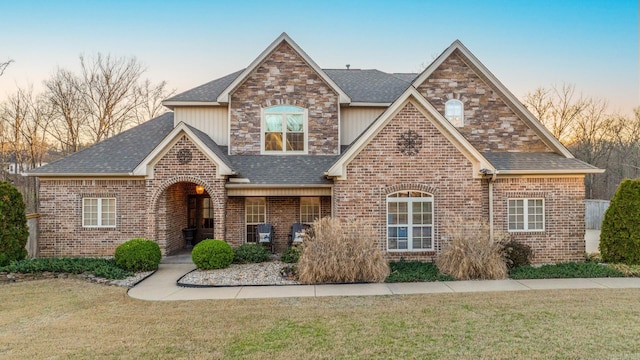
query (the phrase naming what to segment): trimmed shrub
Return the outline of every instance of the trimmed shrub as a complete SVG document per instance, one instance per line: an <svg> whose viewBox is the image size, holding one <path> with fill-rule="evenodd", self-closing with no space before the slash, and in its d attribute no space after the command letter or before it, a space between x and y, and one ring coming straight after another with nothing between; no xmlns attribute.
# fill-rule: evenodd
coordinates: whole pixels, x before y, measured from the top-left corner
<svg viewBox="0 0 640 360"><path fill-rule="evenodd" d="M123 279L133 274L116 265L114 259L92 258L40 258L38 259L25 259L13 262L9 265L4 267L0 267L0 272L25 273L40 273L44 272L78 274L90 273L95 276L107 279Z"/></svg>
<svg viewBox="0 0 640 360"><path fill-rule="evenodd" d="M385 282L389 283L400 282L415 282L438 281L449 281L454 279L449 276L441 273L435 264L431 262L411 261L406 261L402 259L399 261L390 263L390 267L391 271Z"/></svg>
<svg viewBox="0 0 640 360"><path fill-rule="evenodd" d="M0 181L0 266L8 265L12 261L24 259L27 255L27 251L25 247L28 239L29 233L25 211L25 205L21 193L12 185L5 181Z"/></svg>
<svg viewBox="0 0 640 360"><path fill-rule="evenodd" d="M377 235L373 227L361 221L345 222L327 217L315 221L312 227L312 231L306 233L298 266L298 280L302 283L310 284L327 283L382 282L389 274L389 266L382 251L378 247L375 242Z"/></svg>
<svg viewBox="0 0 640 360"><path fill-rule="evenodd" d="M572 262L568 263L562 263L554 265L544 265L539 267L527 266L518 267L510 271L510 277L513 279L540 279L563 278L591 278L614 277L624 277L625 275L620 271L612 267L606 265L589 262Z"/></svg>
<svg viewBox="0 0 640 360"><path fill-rule="evenodd" d="M285 263L298 263L300 258L301 252L301 247L295 246L290 246L284 250L280 258L281 261Z"/></svg>
<svg viewBox="0 0 640 360"><path fill-rule="evenodd" d="M455 218L450 222L445 224L444 231L449 241L444 247L443 251L436 259L436 265L442 272L449 275L458 280L483 279L505 279L508 272L505 258L504 241L506 237L504 233L495 233L493 241L490 237L488 223L475 220L466 220L459 218Z"/></svg>
<svg viewBox="0 0 640 360"><path fill-rule="evenodd" d="M158 244L151 240L141 238L137 238L125 242L117 247L114 256L114 258L116 265L126 270L134 272L155 270L158 268L161 258L161 251Z"/></svg>
<svg viewBox="0 0 640 360"><path fill-rule="evenodd" d="M601 229L599 248L603 261L613 263L640 264L640 220L640 179L631 180L627 179L620 184L613 197L608 208L605 213Z"/></svg>
<svg viewBox="0 0 640 360"><path fill-rule="evenodd" d="M533 254L531 247L516 240L512 239L505 243L504 246L505 254L508 271L516 267L530 265Z"/></svg>
<svg viewBox="0 0 640 360"><path fill-rule="evenodd" d="M192 250L192 259L197 268L202 270L219 269L228 267L233 262L234 256L234 252L231 246L222 240L207 239L198 243Z"/></svg>
<svg viewBox="0 0 640 360"><path fill-rule="evenodd" d="M270 257L270 253L263 245L247 243L240 246L234 249L234 254L233 263L258 263L268 261Z"/></svg>

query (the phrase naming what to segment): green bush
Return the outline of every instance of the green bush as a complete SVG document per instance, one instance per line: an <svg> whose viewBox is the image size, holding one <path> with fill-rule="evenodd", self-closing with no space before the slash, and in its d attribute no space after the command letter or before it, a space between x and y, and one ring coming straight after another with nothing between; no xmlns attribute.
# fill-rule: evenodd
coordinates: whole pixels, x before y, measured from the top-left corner
<svg viewBox="0 0 640 360"><path fill-rule="evenodd" d="M12 261L24 259L27 255L27 251L25 247L28 239L29 233L25 211L25 205L21 193L12 185L5 181L0 181L0 266L8 265Z"/></svg>
<svg viewBox="0 0 640 360"><path fill-rule="evenodd" d="M438 281L449 281L454 279L446 274L442 274L433 262L407 261L402 259L399 261L390 263L390 267L391 271L385 282L389 283L400 282L415 282Z"/></svg>
<svg viewBox="0 0 640 360"><path fill-rule="evenodd" d="M90 273L98 277L109 279L123 279L133 274L123 269L116 265L115 260L111 259L93 258L40 258L38 259L25 259L12 262L9 266L0 267L0 272L27 273L40 273L45 272L78 274L85 273Z"/></svg>
<svg viewBox="0 0 640 360"><path fill-rule="evenodd" d="M141 271L148 271L155 270L158 268L161 258L161 252L159 246L156 242L146 239L138 238L127 241L117 247L114 255L115 263L120 267L126 270L134 272Z"/></svg>
<svg viewBox="0 0 640 360"><path fill-rule="evenodd" d="M234 249L234 254L233 263L258 263L268 261L270 257L270 253L263 245L257 244L248 243L240 246Z"/></svg>
<svg viewBox="0 0 640 360"><path fill-rule="evenodd" d="M609 207L605 213L601 229L599 248L603 261L613 263L640 264L640 220L640 179L631 180L627 179L620 184L611 201Z"/></svg>
<svg viewBox="0 0 640 360"><path fill-rule="evenodd" d="M531 260L533 253L531 248L532 247L512 239L504 245L506 263L509 270L519 266L525 266L531 264Z"/></svg>
<svg viewBox="0 0 640 360"><path fill-rule="evenodd" d="M198 243L192 250L192 259L197 268L202 270L219 269L228 267L232 263L234 256L234 252L230 245L222 240L207 239Z"/></svg>
<svg viewBox="0 0 640 360"><path fill-rule="evenodd" d="M297 246L290 246L284 250L280 258L281 261L285 263L298 263L301 253L301 248Z"/></svg>
<svg viewBox="0 0 640 360"><path fill-rule="evenodd" d="M346 222L326 217L315 221L310 232L307 232L297 269L298 280L302 283L308 284L327 283L382 282L386 279L390 271L383 252L375 242L377 234L373 227L362 221Z"/></svg>
<svg viewBox="0 0 640 360"><path fill-rule="evenodd" d="M624 277L623 273L609 266L598 264L591 262L572 262L570 263L562 263L554 265L544 265L539 267L531 266L523 266L514 268L510 273L511 279L540 279L563 278L588 278L611 277Z"/></svg>

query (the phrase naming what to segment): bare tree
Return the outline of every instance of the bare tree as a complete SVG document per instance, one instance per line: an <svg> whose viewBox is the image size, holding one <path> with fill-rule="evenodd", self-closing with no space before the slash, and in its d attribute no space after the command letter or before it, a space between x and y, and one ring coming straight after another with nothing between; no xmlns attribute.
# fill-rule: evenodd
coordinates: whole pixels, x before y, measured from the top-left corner
<svg viewBox="0 0 640 360"><path fill-rule="evenodd" d="M51 107L51 112L50 125L47 132L59 143L63 154L77 152L80 148L83 138L87 136L84 133L87 120L87 112L83 98L80 80L75 74L63 69L58 69L51 79L45 81L46 93L45 95L49 102Z"/></svg>
<svg viewBox="0 0 640 360"><path fill-rule="evenodd" d="M555 137L562 141L569 141L573 134L573 127L577 119L584 110L588 107L593 100L585 98L581 95L575 95L575 86L570 84L563 84L559 89L556 85L550 88L539 88L526 95L524 100L524 104L551 132Z"/></svg>
<svg viewBox="0 0 640 360"><path fill-rule="evenodd" d="M152 84L150 80L147 79L137 86L136 94L138 97L139 106L135 110L134 120L137 126L138 125L148 120L156 117L168 111L169 110L162 105L162 101L175 93L175 90L167 90L167 84L165 80L156 85Z"/></svg>
<svg viewBox="0 0 640 360"><path fill-rule="evenodd" d="M144 70L139 62L134 58L115 58L110 55L103 55L99 53L95 56L88 59L80 55L81 70L79 91L81 91L87 111L88 117L87 128L90 134L92 142L98 142L122 131L130 125L133 121L135 110L139 105L140 99L136 94L137 84Z"/></svg>
<svg viewBox="0 0 640 360"><path fill-rule="evenodd" d="M4 72L6 69L13 61L14 60L10 59L4 62L0 62L0 75L1 77L4 73Z"/></svg>

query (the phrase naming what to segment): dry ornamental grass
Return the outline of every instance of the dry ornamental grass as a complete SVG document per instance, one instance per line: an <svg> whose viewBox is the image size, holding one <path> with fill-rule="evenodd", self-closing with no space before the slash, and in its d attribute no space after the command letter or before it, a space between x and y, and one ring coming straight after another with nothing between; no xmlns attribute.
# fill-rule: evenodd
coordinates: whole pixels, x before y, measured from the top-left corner
<svg viewBox="0 0 640 360"><path fill-rule="evenodd" d="M389 274L389 266L382 252L375 244L376 234L374 228L362 221L345 222L327 217L315 221L303 244L303 249L298 266L298 280L302 283L310 284L325 283L383 282Z"/></svg>

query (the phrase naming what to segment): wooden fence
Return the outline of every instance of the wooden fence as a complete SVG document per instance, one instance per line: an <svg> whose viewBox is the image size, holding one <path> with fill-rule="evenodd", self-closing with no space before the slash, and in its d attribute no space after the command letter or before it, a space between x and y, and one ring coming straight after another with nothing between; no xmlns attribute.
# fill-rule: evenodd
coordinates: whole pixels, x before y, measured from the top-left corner
<svg viewBox="0 0 640 360"><path fill-rule="evenodd" d="M604 215L605 212L609 206L610 201L606 200L585 200L585 217L586 229L600 230Z"/></svg>

